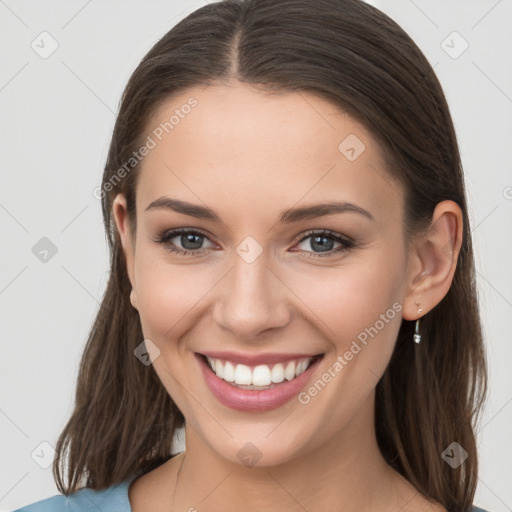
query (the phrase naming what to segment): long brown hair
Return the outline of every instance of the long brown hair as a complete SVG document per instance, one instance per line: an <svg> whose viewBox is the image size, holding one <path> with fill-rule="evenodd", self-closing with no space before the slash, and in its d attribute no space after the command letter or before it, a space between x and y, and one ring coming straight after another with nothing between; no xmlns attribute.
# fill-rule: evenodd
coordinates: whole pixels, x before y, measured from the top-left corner
<svg viewBox="0 0 512 512"><path fill-rule="evenodd" d="M145 367L133 354L143 338L138 312L129 303L130 286L124 254L111 212L113 198L119 193L126 195L131 225L135 226L135 190L140 163L127 170L126 164L147 135L148 120L162 102L192 86L214 84L234 79L271 92L313 92L353 115L371 131L385 153L389 173L405 186L406 234L418 233L430 223L436 203L447 199L456 202L463 212L463 240L452 285L443 300L422 319L422 344L412 344L413 322L403 320L391 361L376 389L375 426L380 448L386 460L424 495L457 512L469 510L477 484L477 452L474 429L486 394L487 374L475 282L474 261L461 162L453 124L443 91L428 61L407 34L386 15L360 0L228 0L203 6L182 20L158 41L134 71L123 94L103 176L101 196L104 222L111 255L110 277L96 320L92 326L80 365L74 411L59 438L53 472L59 491L67 495L77 490L83 477L88 488L102 489L155 468L173 456L173 435L185 420L150 365ZM468 453L468 459L455 470L442 459L442 451L455 441ZM67 482L62 481L67 457Z"/></svg>

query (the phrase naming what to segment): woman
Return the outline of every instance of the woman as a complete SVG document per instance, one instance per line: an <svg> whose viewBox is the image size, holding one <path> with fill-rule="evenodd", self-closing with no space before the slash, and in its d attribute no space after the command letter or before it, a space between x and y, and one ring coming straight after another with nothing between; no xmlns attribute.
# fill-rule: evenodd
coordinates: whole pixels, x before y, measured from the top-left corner
<svg viewBox="0 0 512 512"><path fill-rule="evenodd" d="M20 509L29 512L70 510L169 511L285 510L290 511L472 511L478 469L474 425L486 393L486 371L475 285L473 256L460 156L448 106L431 66L411 39L386 15L359 0L227 0L201 7L174 27L152 48L129 79L115 126L100 193L111 254L111 277L82 359L74 411L58 442L53 475L62 494ZM186 450L176 455L172 441L177 428L185 426ZM66 456L69 477L63 476Z"/></svg>

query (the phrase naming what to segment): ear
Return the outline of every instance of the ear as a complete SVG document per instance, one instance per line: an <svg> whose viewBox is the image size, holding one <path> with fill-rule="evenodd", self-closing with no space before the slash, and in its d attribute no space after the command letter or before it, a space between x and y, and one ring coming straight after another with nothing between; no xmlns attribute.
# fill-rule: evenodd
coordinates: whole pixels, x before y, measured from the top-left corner
<svg viewBox="0 0 512 512"><path fill-rule="evenodd" d="M402 317L407 320L415 320L423 316L440 302L447 293L451 285L455 271L459 252L462 244L463 230L463 218L461 209L455 202L448 200L438 203L433 213L431 223L425 234L412 241L407 289L403 304Z"/></svg>
<svg viewBox="0 0 512 512"><path fill-rule="evenodd" d="M134 275L135 242L132 238L131 231L131 225L129 219L126 200L125 196L122 194L118 194L113 201L112 212L119 235L125 256L127 268L127 272L132 288L130 296L130 300L134 308L137 308L137 298L136 285Z"/></svg>

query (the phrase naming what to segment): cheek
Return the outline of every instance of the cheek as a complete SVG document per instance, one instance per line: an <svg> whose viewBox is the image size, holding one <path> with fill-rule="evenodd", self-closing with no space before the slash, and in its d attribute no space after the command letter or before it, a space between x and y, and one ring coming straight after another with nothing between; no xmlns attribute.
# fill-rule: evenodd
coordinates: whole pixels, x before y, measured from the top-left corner
<svg viewBox="0 0 512 512"><path fill-rule="evenodd" d="M329 276L319 272L316 278L302 279L300 290L296 292L314 315L309 316L321 332L317 334L331 345L320 380L329 384L313 382L312 386L304 390L301 396L302 403L311 404L319 418L327 414L336 421L325 423L326 433L330 435L337 425L343 425L367 398L384 372L391 357L402 320L401 309L402 271L398 259L397 266L369 265L338 269ZM317 394L323 398L316 399Z"/></svg>
<svg viewBox="0 0 512 512"><path fill-rule="evenodd" d="M206 298L209 290L214 286L215 280L206 269L196 265L174 265L165 260L165 255L163 256L154 250L145 252L141 250L135 262L135 278L137 290L137 305L145 337L159 339L171 337L176 338L179 332L183 330L193 309L198 307L202 297Z"/></svg>
<svg viewBox="0 0 512 512"><path fill-rule="evenodd" d="M309 318L320 327L324 336L335 344L338 351L344 351L353 339L373 325L384 315L386 326L401 321L400 303L403 284L403 272L397 259L397 264L391 265L368 261L363 264L348 265L345 267L325 269L320 268L313 272L298 274L289 278L290 286L304 304L303 311L310 310ZM382 320L377 327L382 327ZM392 331L386 328L382 331Z"/></svg>

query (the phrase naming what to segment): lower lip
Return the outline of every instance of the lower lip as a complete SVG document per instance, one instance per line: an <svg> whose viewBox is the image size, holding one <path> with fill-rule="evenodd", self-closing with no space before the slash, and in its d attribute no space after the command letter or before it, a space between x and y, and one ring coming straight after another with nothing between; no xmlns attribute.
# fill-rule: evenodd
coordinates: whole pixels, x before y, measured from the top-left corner
<svg viewBox="0 0 512 512"><path fill-rule="evenodd" d="M283 381L282 383L276 384L274 388L263 390L249 390L238 388L220 378L212 371L202 355L196 353L195 355L199 362L203 375L208 386L213 395L224 405L234 410L249 412L261 412L277 408L281 406L297 395L304 387L321 361L322 357L318 358L307 370L297 377L290 381Z"/></svg>

